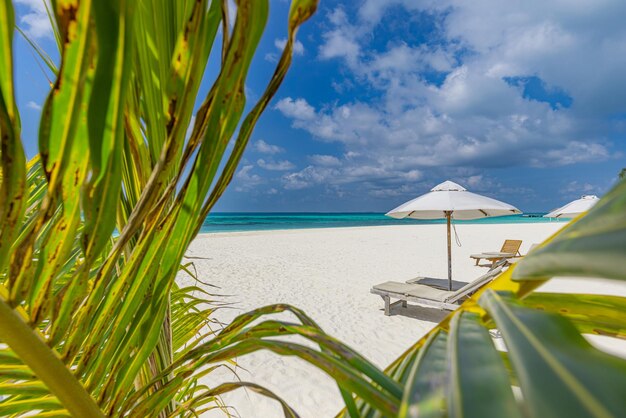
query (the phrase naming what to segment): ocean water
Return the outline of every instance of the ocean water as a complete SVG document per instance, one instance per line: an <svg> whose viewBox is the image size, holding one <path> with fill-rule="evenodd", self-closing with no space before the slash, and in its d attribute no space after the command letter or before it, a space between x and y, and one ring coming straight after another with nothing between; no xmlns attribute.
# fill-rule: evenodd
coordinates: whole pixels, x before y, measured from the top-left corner
<svg viewBox="0 0 626 418"><path fill-rule="evenodd" d="M405 219L399 220L387 217L381 213L250 213L233 213L217 212L209 215L204 222L200 232L204 233L250 231L314 228L352 227L388 225L444 224L446 219L436 220L423 220ZM555 219L543 218L544 213L526 213L528 214L486 218L467 221L454 221L460 224L466 223L473 224L544 222L564 222Z"/></svg>

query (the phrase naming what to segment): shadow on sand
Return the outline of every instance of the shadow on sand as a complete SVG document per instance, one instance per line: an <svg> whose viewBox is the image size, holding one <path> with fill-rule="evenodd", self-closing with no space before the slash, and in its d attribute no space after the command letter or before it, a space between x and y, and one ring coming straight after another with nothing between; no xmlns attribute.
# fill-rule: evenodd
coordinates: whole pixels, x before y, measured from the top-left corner
<svg viewBox="0 0 626 418"><path fill-rule="evenodd" d="M439 309L407 304L407 307L403 307L399 305L393 307L390 312L392 316L399 315L421 320L436 323L438 323L450 313L449 311Z"/></svg>

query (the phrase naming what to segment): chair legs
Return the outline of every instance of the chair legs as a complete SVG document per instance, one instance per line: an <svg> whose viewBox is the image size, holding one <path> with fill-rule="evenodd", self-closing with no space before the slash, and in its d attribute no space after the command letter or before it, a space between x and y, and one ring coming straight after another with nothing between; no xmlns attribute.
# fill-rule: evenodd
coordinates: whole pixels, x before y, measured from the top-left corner
<svg viewBox="0 0 626 418"><path fill-rule="evenodd" d="M386 316L390 316L390 297L388 296L380 296L383 298L384 302L384 313Z"/></svg>
<svg viewBox="0 0 626 418"><path fill-rule="evenodd" d="M386 295L381 295L382 300L383 298L384 304L384 313L387 317L391 315L391 308L399 304L404 308L408 307L407 306L407 301L403 300L399 300L393 303L391 303L390 298L390 296Z"/></svg>

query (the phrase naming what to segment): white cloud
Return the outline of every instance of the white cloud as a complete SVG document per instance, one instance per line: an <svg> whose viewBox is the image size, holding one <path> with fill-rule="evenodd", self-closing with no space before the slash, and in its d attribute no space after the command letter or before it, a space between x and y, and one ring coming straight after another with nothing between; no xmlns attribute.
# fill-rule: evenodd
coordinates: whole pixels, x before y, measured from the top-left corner
<svg viewBox="0 0 626 418"><path fill-rule="evenodd" d="M551 150L547 152L547 157L553 160L558 165L567 165L585 162L606 160L610 157L610 153L604 145L596 143L588 143L576 141L572 141L563 148L559 150ZM542 162L538 162L536 166L543 166Z"/></svg>
<svg viewBox="0 0 626 418"><path fill-rule="evenodd" d="M333 177L339 176L339 171L331 168L310 166L309 166L298 172L286 174L282 177L282 179L286 190L295 190L308 188L317 185L324 184Z"/></svg>
<svg viewBox="0 0 626 418"><path fill-rule="evenodd" d="M28 107L26 108L32 109L38 111L40 111L42 108L42 106L37 103L33 101L29 101L26 106Z"/></svg>
<svg viewBox="0 0 626 418"><path fill-rule="evenodd" d="M415 181L419 180L423 177L423 173L419 170L410 170L402 174L402 177L410 181Z"/></svg>
<svg viewBox="0 0 626 418"><path fill-rule="evenodd" d="M561 194L567 196L579 197L583 195L590 194L600 194L600 187L592 185L591 183L585 182L575 181L571 181L564 186L561 190Z"/></svg>
<svg viewBox="0 0 626 418"><path fill-rule="evenodd" d="M483 181L483 175L472 175L474 176L469 176L466 181L467 187L474 189L476 189L482 185Z"/></svg>
<svg viewBox="0 0 626 418"><path fill-rule="evenodd" d="M359 163L351 164L343 160L337 160L337 164L331 159L314 159L314 164L310 165L299 171L288 173L282 176L284 188L290 190L306 189L321 186L331 194L342 196L350 193L362 196L364 194L379 198L396 195L403 191L414 190L420 185L423 175L420 170L398 170L388 164L371 164L364 160Z"/></svg>
<svg viewBox="0 0 626 418"><path fill-rule="evenodd" d="M266 53L264 57L265 60L269 62L275 63L278 62L278 55L275 53Z"/></svg>
<svg viewBox="0 0 626 418"><path fill-rule="evenodd" d="M36 40L46 38L53 39L53 32L49 17L48 17L44 1L50 1L48 0L16 0L16 3L27 8L27 12L23 14L19 15L19 19L20 25L26 34L30 37Z"/></svg>
<svg viewBox="0 0 626 418"><path fill-rule="evenodd" d="M304 46L300 41L296 40L294 43L293 47L293 51L294 55L304 55L305 51ZM275 39L274 44L277 49L281 51L285 48L287 40L286 38L282 38L278 39Z"/></svg>
<svg viewBox="0 0 626 418"><path fill-rule="evenodd" d="M296 40L293 45L293 56L300 56L304 55L305 51L304 45L300 41ZM286 38L278 38L273 41L275 46L281 53L284 49L287 41ZM273 63L278 62L279 54L274 52L270 52L265 54L264 58L265 60Z"/></svg>
<svg viewBox="0 0 626 418"><path fill-rule="evenodd" d="M293 126L306 130L321 140L343 143L349 153L358 153L362 158L368 158L374 161L393 160L395 167L405 169L439 166L456 166L495 167L526 165L530 166L563 165L585 162L606 160L611 157L608 144L599 139L589 139L579 135L580 123L572 118L555 111L545 104L524 101L518 98L521 114L515 113L513 108L508 115L504 105L499 109L488 103L476 103L474 107L482 109L456 109L460 100L456 96L464 97L469 94L463 91L453 93L446 91L449 87L444 84L437 98L441 101L441 108L448 108L447 114L421 106L410 109L386 109L360 102L332 108L327 111L316 111L312 108L306 117L301 117L298 112L288 110L283 113L293 118ZM299 99L302 107L309 106L303 99ZM491 111L495 114L493 119L486 117ZM510 93L510 100L515 101L514 95ZM465 84L461 90L471 88Z"/></svg>
<svg viewBox="0 0 626 418"><path fill-rule="evenodd" d="M427 1L403 0L365 0L359 11L359 16L363 22L366 22L370 25L375 25L380 22L384 14L385 10L392 6L401 5L408 11L413 11L427 7L432 3L437 6L437 2L431 0Z"/></svg>
<svg viewBox="0 0 626 418"><path fill-rule="evenodd" d="M317 155L313 155L309 156L309 160L316 165L331 167L334 166L338 166L341 164L339 159L337 157L330 155L323 155L315 154Z"/></svg>
<svg viewBox="0 0 626 418"><path fill-rule="evenodd" d="M235 174L235 178L237 182L235 186L235 190L239 192L243 192L252 190L257 186L264 183L263 179L257 174L251 173L251 172L255 166L248 164L250 165L245 165Z"/></svg>
<svg viewBox="0 0 626 418"><path fill-rule="evenodd" d="M370 26L378 24L385 12L390 6L401 4L409 11L441 16L441 37L446 42L461 46L472 54L465 57L465 63L474 71L498 77L514 75L537 75L549 85L560 86L574 98L575 105L572 110L579 115L617 110L622 112L626 110L626 103L623 98L626 88L620 81L619 70L626 65L626 27L622 24L626 9L626 2L614 0L590 1L562 1L542 2L538 0L500 2L496 0L487 0L472 2L457 0L427 1L367 0L361 10L367 10L364 21Z"/></svg>
<svg viewBox="0 0 626 418"><path fill-rule="evenodd" d="M581 180L567 181L563 181L558 190L558 206L562 206L570 201L577 199L584 195L594 195L601 197L615 185L616 178L612 178L608 181L592 182Z"/></svg>
<svg viewBox="0 0 626 418"><path fill-rule="evenodd" d="M315 118L315 109L304 99L298 99L294 100L289 97L280 100L275 106L275 108L281 111L285 115L294 118L298 120L309 120Z"/></svg>
<svg viewBox="0 0 626 418"><path fill-rule="evenodd" d="M246 100L248 100L252 102L258 101L259 97L260 98L259 94L254 91L247 83L244 87L244 91L246 98Z"/></svg>
<svg viewBox="0 0 626 418"><path fill-rule="evenodd" d="M266 170L275 171L286 171L295 168L294 164L287 160L277 161L266 161L262 159L257 160L257 165L262 168Z"/></svg>
<svg viewBox="0 0 626 418"><path fill-rule="evenodd" d="M268 154L274 154L281 153L285 151L283 148L276 145L270 144L266 142L263 140L259 140L254 143L254 149L259 152L261 153Z"/></svg>
<svg viewBox="0 0 626 418"><path fill-rule="evenodd" d="M552 2L526 1L500 2L493 0L474 2L455 0L365 0L356 18L338 7L327 16L329 25L319 49L319 59L340 61L346 80L330 80L340 93L348 85L351 92L366 91L365 99L353 94L354 99L314 105L302 97L287 97L279 101L275 107L292 120L292 126L306 131L319 140L336 143L343 147L344 156L339 165L325 163L324 159L309 157L313 165L283 177L286 185L293 188L310 187L321 179L335 185L353 181L381 196L394 190L441 176L465 178L470 186L488 187L490 179L483 174L484 169L517 166L545 167L604 161L618 156L609 138L619 122L609 122L612 115L626 113L626 84L622 81L626 60L626 28L619 17L626 15L626 3L608 0L600 2ZM386 30L379 27L382 17L395 5L405 9L402 13L421 14L433 20L435 42L409 43L402 33L390 35L384 46L373 44L372 32ZM569 108L524 96L524 87L510 85L504 78L538 76L548 92L563 91L573 99ZM329 167L337 171L327 177Z"/></svg>
<svg viewBox="0 0 626 418"><path fill-rule="evenodd" d="M319 55L321 59L343 58L352 66L356 65L360 55L360 46L357 40L359 32L358 28L349 24L347 14L340 8L336 8L329 16L330 22L335 26L334 30L322 34L325 42L319 47Z"/></svg>

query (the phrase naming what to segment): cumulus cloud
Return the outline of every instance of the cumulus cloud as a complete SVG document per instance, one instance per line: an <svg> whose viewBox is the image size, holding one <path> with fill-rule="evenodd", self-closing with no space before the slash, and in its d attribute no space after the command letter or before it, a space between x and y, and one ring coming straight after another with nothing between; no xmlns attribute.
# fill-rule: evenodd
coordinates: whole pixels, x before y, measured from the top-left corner
<svg viewBox="0 0 626 418"><path fill-rule="evenodd" d="M293 169L296 166L288 160L276 161L266 161L262 159L257 160L257 165L262 168L266 170L275 171L284 171Z"/></svg>
<svg viewBox="0 0 626 418"><path fill-rule="evenodd" d="M319 49L319 55L321 59L343 58L347 61L349 65L354 66L358 61L360 54L360 45L358 41L359 33L364 32L357 27L349 23L348 18L345 12L342 8L336 8L329 16L329 20L334 27L334 29L323 34L324 42Z"/></svg>
<svg viewBox="0 0 626 418"><path fill-rule="evenodd" d="M304 55L305 51L304 46L300 41L296 40L293 45L293 51L294 55ZM274 43L275 47L281 51L285 48L287 42L287 38L282 38L278 39L275 39Z"/></svg>
<svg viewBox="0 0 626 418"><path fill-rule="evenodd" d="M27 11L25 13L18 15L18 19L22 28L27 35L36 40L46 38L53 39L53 32L49 17L48 16L44 2L48 2L50 0L16 0L16 3L25 7Z"/></svg>
<svg viewBox="0 0 626 418"><path fill-rule="evenodd" d="M39 104L33 101L29 101L26 106L30 109L37 110L35 111L40 111L42 108L43 107Z"/></svg>
<svg viewBox="0 0 626 418"><path fill-rule="evenodd" d="M355 84L368 93L362 99L358 95L331 103L312 104L303 97L285 97L274 107L291 120L293 127L307 131L318 140L339 144L351 158L342 158L340 166L326 163L335 160L310 157L311 166L282 178L292 188L308 187L323 178L330 183L336 174L344 180L354 178L382 197L390 184L397 188L441 175L465 177L470 185L481 186L489 179L481 173L486 169L510 167L545 167L604 161L617 156L610 136L617 128L611 116L626 112L626 84L621 81L626 63L626 28L620 22L626 11L626 3L614 1L596 2L514 2L445 0L439 1L365 0L355 16L338 7L327 16L328 23L318 54L319 60L334 60L342 64L346 81L332 81L340 92L342 85ZM384 46L373 43L372 32L386 30L381 26L384 15L394 12L392 6L404 8L404 12L433 20L433 40L411 44L400 34L391 35ZM561 92L569 97L566 105L556 106L540 94L527 92L524 83L510 83L511 79L526 79L533 76L546 92ZM402 181L392 185L389 176L395 176ZM340 171L328 176L330 167Z"/></svg>
<svg viewBox="0 0 626 418"><path fill-rule="evenodd" d="M498 111L486 104L481 111L465 111L453 117L453 112L442 114L426 107L418 107L411 109L389 110L360 102L338 106L326 111L317 111L303 99L289 100L290 105L280 108L285 115L292 117L294 127L306 130L321 140L342 143L351 152L360 154L360 163L365 158L380 162L385 159L401 169L442 166L504 167L514 165L544 166L554 164L561 165L602 160L610 157L609 146L602 141L589 141L578 132L579 122L558 113L545 104L539 105L517 98L525 113L513 113L493 119L484 117L489 111ZM445 105L452 108L456 105L451 98L445 98ZM512 92L509 99L517 100ZM300 112L296 108L307 109ZM298 106L291 105L298 102Z"/></svg>
<svg viewBox="0 0 626 418"><path fill-rule="evenodd" d="M610 155L606 147L601 144L572 141L559 150L551 150L547 152L547 156L555 163L558 165L568 165L582 162L599 161L608 159ZM543 166L540 161L536 166Z"/></svg>
<svg viewBox="0 0 626 418"><path fill-rule="evenodd" d="M280 100L275 106L275 108L282 112L285 115L293 118L297 120L310 120L316 117L315 110L305 99L300 98L295 100L290 97L288 97Z"/></svg>
<svg viewBox="0 0 626 418"><path fill-rule="evenodd" d="M331 178L339 176L339 171L331 168L311 166L308 166L300 171L292 173L286 174L282 177L285 189L290 190L295 190L307 188L317 185L328 183Z"/></svg>
<svg viewBox="0 0 626 418"><path fill-rule="evenodd" d="M313 155L309 156L309 160L316 165L325 166L338 166L342 163L340 161L337 157L330 155L323 155L315 154L317 155Z"/></svg>
<svg viewBox="0 0 626 418"><path fill-rule="evenodd" d="M272 53L266 53L264 57L265 60L269 62L274 63L278 62L278 56L276 53L270 52Z"/></svg>
<svg viewBox="0 0 626 418"><path fill-rule="evenodd" d="M293 45L293 56L300 56L304 55L305 51L304 45L300 41L296 40ZM278 38L274 40L274 45L281 53L285 47L287 42L287 38ZM277 53L272 52L265 54L265 60L271 62L277 62L279 57Z"/></svg>
<svg viewBox="0 0 626 418"><path fill-rule="evenodd" d="M405 172L386 165L370 165L365 161L359 164L350 164L343 160L340 165L323 165L324 161L313 159L314 163L299 171L283 174L282 179L284 188L288 190L296 190L307 189L322 186L327 192L339 196L343 196L349 193L362 197L366 195L377 198L395 196L403 192L414 191L423 186L423 173L418 170L409 170Z"/></svg>
<svg viewBox="0 0 626 418"><path fill-rule="evenodd" d="M253 168L254 170L254 165L249 164L243 166L235 175L236 183L235 190L239 192L243 192L248 191L264 183L264 181L258 174L252 173Z"/></svg>
<svg viewBox="0 0 626 418"><path fill-rule="evenodd" d="M587 195L591 194L600 195L605 191L605 187L602 187L598 185L594 185L588 182L580 181L571 181L566 184L561 188L560 193L564 198L575 199L579 198L583 195Z"/></svg>
<svg viewBox="0 0 626 418"><path fill-rule="evenodd" d="M259 152L265 154L276 154L281 153L285 151L283 148L276 145L270 144L266 142L263 140L259 140L254 143L254 149Z"/></svg>

